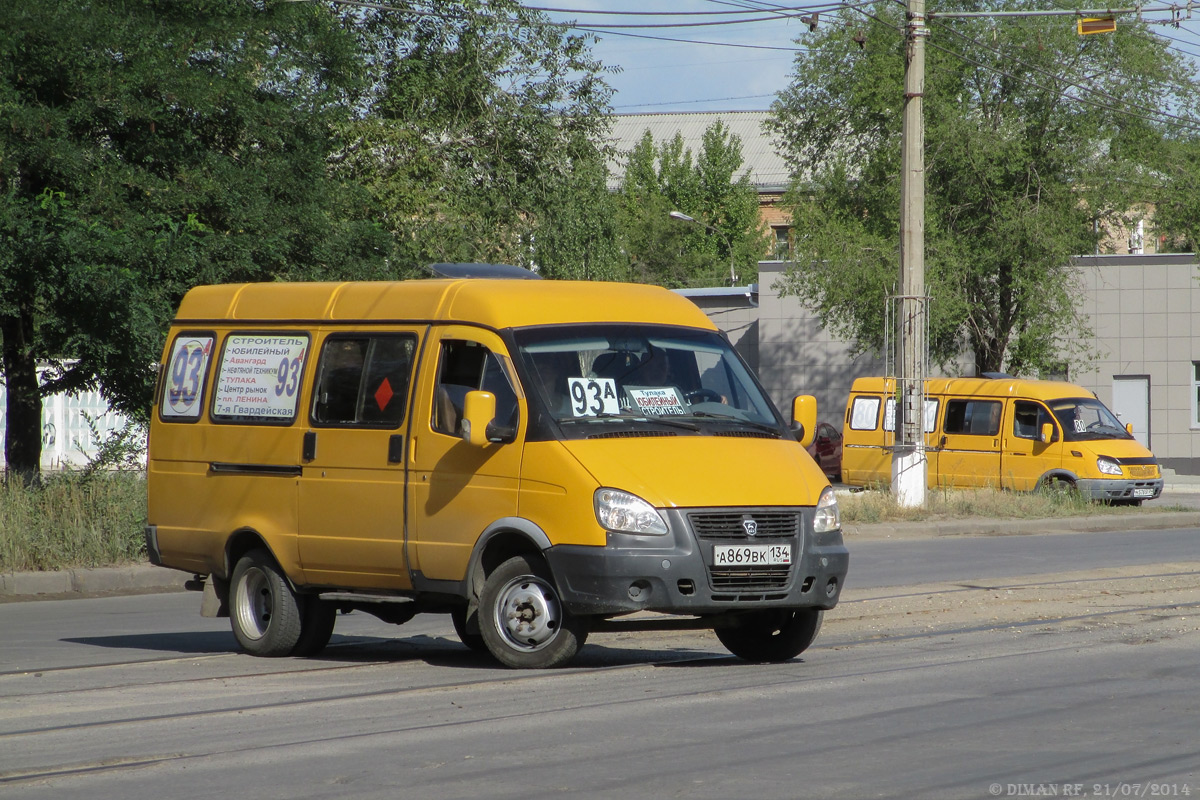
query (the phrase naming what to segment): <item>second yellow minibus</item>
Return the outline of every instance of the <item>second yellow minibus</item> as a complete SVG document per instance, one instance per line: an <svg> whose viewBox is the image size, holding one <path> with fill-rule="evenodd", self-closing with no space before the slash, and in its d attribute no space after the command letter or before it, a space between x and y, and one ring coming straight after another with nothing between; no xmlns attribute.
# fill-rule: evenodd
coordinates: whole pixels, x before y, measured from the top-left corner
<svg viewBox="0 0 1200 800"><path fill-rule="evenodd" d="M1156 459L1093 393L1072 383L1020 379L1006 376L991 378L934 378L926 382L924 418L928 486L948 487L994 487L1025 491L1048 487L1070 487L1093 499L1133 505L1160 496L1164 482ZM877 377L854 380L846 409L843 437L842 480L852 486L881 485L890 483L895 424L895 379Z"/></svg>

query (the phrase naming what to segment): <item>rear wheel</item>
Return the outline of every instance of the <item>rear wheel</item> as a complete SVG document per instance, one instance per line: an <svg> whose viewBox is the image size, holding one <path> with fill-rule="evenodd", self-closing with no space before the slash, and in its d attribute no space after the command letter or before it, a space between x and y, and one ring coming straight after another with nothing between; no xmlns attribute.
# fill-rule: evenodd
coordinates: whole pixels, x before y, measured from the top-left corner
<svg viewBox="0 0 1200 800"><path fill-rule="evenodd" d="M300 636L292 652L294 656L306 657L318 655L327 645L332 635L336 623L337 607L314 596L304 598Z"/></svg>
<svg viewBox="0 0 1200 800"><path fill-rule="evenodd" d="M302 627L301 604L269 552L259 549L250 551L237 562L230 581L230 617L232 630L240 646L251 655L271 657L291 655L301 637Z"/></svg>
<svg viewBox="0 0 1200 800"><path fill-rule="evenodd" d="M564 608L547 567L537 556L520 555L505 561L488 576L480 596L479 623L483 641L494 657L506 666L514 668L547 668L562 665L574 657L586 639L586 628L581 621Z"/></svg>
<svg viewBox="0 0 1200 800"><path fill-rule="evenodd" d="M792 659L807 649L815 639L820 629L824 611L812 608L756 611L740 615L733 624L716 628L715 633L723 645L734 655L745 660L755 662L778 662Z"/></svg>

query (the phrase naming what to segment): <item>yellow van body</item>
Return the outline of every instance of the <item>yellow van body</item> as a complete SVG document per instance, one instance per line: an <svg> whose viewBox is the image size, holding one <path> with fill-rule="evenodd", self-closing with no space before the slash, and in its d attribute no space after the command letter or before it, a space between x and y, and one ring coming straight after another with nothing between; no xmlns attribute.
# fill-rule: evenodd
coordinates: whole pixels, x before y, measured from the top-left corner
<svg viewBox="0 0 1200 800"><path fill-rule="evenodd" d="M1071 383L1007 378L940 378L927 380L924 427L929 487L997 487L1025 492L1056 485L1076 488L1084 495L1097 500L1136 504L1160 496L1163 483L1157 460L1090 391ZM843 480L852 486L883 485L890 483L894 434L895 380L890 378L861 378L854 381L847 405L843 438Z"/></svg>
<svg viewBox="0 0 1200 800"><path fill-rule="evenodd" d="M423 612L449 612L463 641L513 667L554 666L570 659L591 631L617 626L615 618L641 611L664 612L686 625L702 619L734 653L756 661L792 658L816 636L822 610L836 605L848 563L832 491L793 430L799 421L809 437L815 426L815 400L797 397L789 426L712 322L690 301L659 287L605 283L470 278L364 283L278 283L197 287L184 297L167 339L149 437L147 546L153 563L195 573L205 592L204 613L229 615L241 647L258 655L311 654L326 645L337 609L359 608L396 623ZM677 375L649 377L653 360Z"/></svg>

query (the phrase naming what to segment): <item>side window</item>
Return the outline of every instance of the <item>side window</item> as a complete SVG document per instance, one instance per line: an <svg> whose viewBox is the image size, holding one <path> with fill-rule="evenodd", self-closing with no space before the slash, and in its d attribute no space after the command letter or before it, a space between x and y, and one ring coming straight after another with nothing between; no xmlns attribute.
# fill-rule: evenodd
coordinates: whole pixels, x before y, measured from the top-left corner
<svg viewBox="0 0 1200 800"><path fill-rule="evenodd" d="M874 397L864 396L855 398L851 406L849 425L852 430L874 430L878 427L879 421L880 397Z"/></svg>
<svg viewBox="0 0 1200 800"><path fill-rule="evenodd" d="M999 432L1000 426L1001 403L997 401L963 400L947 400L944 433L949 434L982 435L996 436Z"/></svg>
<svg viewBox="0 0 1200 800"><path fill-rule="evenodd" d="M226 337L217 373L211 415L214 421L263 424L290 424L295 418L309 345L309 336L304 332L273 333L231 333Z"/></svg>
<svg viewBox="0 0 1200 800"><path fill-rule="evenodd" d="M1052 418L1048 410L1037 403L1024 401L1017 401L1014 405L1014 422L1013 433L1016 437L1035 440L1039 439L1042 425L1048 423L1052 423Z"/></svg>
<svg viewBox="0 0 1200 800"><path fill-rule="evenodd" d="M392 428L398 427L404 420L416 342L415 337L393 335L331 336L322 347L313 399L312 422L317 425L355 425Z"/></svg>
<svg viewBox="0 0 1200 800"><path fill-rule="evenodd" d="M174 339L167 361L164 366L163 391L160 408L160 416L163 420L185 422L199 420L203 409L203 397L212 354L214 349L215 337L212 332L182 332Z"/></svg>
<svg viewBox="0 0 1200 800"><path fill-rule="evenodd" d="M931 433L935 430L939 400L933 399L925 399L924 404L923 430L926 434ZM886 401L883 426L885 431L894 431L895 425L895 398L889 397Z"/></svg>
<svg viewBox="0 0 1200 800"><path fill-rule="evenodd" d="M432 423L433 430L453 436L461 436L461 420L467 391L482 390L490 392L496 397L496 425L510 428L516 426L518 407L516 393L499 358L486 347L476 342L463 340L447 340L442 343Z"/></svg>

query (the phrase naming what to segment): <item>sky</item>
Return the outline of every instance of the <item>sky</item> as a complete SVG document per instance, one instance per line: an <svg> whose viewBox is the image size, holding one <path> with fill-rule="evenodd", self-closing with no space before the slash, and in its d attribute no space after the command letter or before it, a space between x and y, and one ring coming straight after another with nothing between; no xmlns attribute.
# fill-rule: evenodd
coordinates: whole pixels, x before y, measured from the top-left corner
<svg viewBox="0 0 1200 800"><path fill-rule="evenodd" d="M830 6L821 0L567 0L521 0L527 7L562 10L546 12L553 21L574 21L608 31L598 34L591 51L604 63L622 68L605 78L616 91L611 104L618 115L669 112L766 110L778 92L788 85L797 40L809 31L799 19L782 16L778 10L794 11L799 7ZM1195 60L1200 56L1200 9L1186 13L1178 27L1159 25L1154 28L1172 49ZM617 25L656 25L701 22L722 24L693 25L689 27L618 29ZM1166 8L1170 0L1148 0L1143 7ZM1063 0L1044 0L1043 8L1065 7ZM1160 12L1146 16L1164 20L1171 14Z"/></svg>
<svg viewBox="0 0 1200 800"><path fill-rule="evenodd" d="M623 29L611 28L597 36L591 50L604 64L622 67L620 72L605 77L614 90L613 109L620 114L668 112L767 110L777 92L788 86L796 38L808 28L798 20L746 9L752 7L786 6L795 4L712 0L522 0L527 7L574 9L577 13L550 12L546 15L556 21L573 20L600 28L617 25L661 25L671 23L722 23L688 27ZM587 11L643 13L594 14ZM646 15L646 12L673 12L669 15ZM761 20L752 22L736 22L732 20Z"/></svg>

